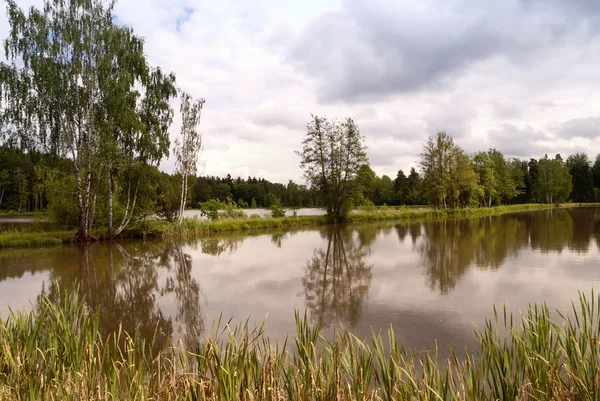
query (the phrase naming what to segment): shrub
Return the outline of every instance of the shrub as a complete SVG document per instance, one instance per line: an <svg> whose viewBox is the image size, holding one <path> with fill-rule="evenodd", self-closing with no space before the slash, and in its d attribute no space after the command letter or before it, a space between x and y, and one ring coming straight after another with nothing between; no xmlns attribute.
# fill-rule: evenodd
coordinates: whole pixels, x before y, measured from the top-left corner
<svg viewBox="0 0 600 401"><path fill-rule="evenodd" d="M272 202L270 208L271 212L271 216L274 218L278 218L285 217L286 212L284 208L282 207L280 202L278 198L276 200Z"/></svg>

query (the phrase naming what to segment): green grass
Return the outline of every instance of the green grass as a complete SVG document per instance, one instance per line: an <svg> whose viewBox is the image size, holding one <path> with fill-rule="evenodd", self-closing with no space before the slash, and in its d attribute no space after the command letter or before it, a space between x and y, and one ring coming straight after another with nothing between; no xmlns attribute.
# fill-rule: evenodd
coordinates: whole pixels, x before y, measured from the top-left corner
<svg viewBox="0 0 600 401"><path fill-rule="evenodd" d="M0 233L0 248L15 247L32 247L52 245L58 245L64 242L63 236L68 235L68 233L61 232L52 232L48 233L40 232L29 233L17 232Z"/></svg>
<svg viewBox="0 0 600 401"><path fill-rule="evenodd" d="M457 209L453 210L421 209L394 209L388 208L369 211L360 211L351 213L346 220L348 224L384 221L417 221L453 218L481 217L529 211L586 206L600 206L600 204L563 204L559 205L537 204L501 206L489 208ZM331 224L325 216L297 216L299 217L226 219L214 221L207 221L194 218L188 218L183 220L181 227L177 229L174 225L162 224L159 234L165 236L182 235L186 236L195 235L206 235L225 232L258 230L272 228L307 227Z"/></svg>
<svg viewBox="0 0 600 401"><path fill-rule="evenodd" d="M307 323L307 316L296 315L296 335L282 344L269 341L261 327L250 327L247 323L234 327L219 321L195 349L186 349L180 343L153 355L148 350L153 348L129 333L121 331L99 334L98 315L89 312L83 299L63 295L56 304L44 297L33 311L13 313L4 321L0 320L0 398L8 400L172 400L488 400L597 400L600 396L600 298L593 294L587 297L582 294L568 313L552 314L545 304L534 304L518 318L494 309L494 315L477 334L481 347L469 353L453 353L449 360L439 360L435 351L420 356L398 344L392 327L384 336L376 332L364 342L346 331L338 332L334 340L328 341L321 337L319 329Z"/></svg>
<svg viewBox="0 0 600 401"><path fill-rule="evenodd" d="M151 220L131 225L117 238L165 238L177 236L190 237L208 235L227 232L244 232L271 229L282 229L312 227L331 224L325 216L293 216L280 218L262 217L253 217L238 219L224 219L213 221L201 220L197 218L187 218L183 220L182 224L178 229L175 224L160 220ZM452 218L465 218L490 216L503 214L559 208L587 207L600 206L600 204L577 204L569 203L560 205L534 204L500 206L489 208L481 208L446 210L403 208L398 209L386 208L375 210L353 212L347 217L346 224L386 221L421 221ZM0 233L0 248L13 247L30 247L68 243L75 234L75 230L56 232L10 232ZM92 234L95 238L101 240L106 238L106 233L101 229L97 229Z"/></svg>

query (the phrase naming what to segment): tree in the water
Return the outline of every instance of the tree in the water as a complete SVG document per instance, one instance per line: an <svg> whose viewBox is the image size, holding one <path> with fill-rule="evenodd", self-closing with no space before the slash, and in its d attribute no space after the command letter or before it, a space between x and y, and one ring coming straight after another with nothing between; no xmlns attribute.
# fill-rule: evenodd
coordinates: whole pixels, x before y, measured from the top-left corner
<svg viewBox="0 0 600 401"><path fill-rule="evenodd" d="M311 319L321 327L325 327L334 322L344 322L352 327L358 322L366 296L370 286L372 276L371 271L372 265L368 264L366 259L369 252L369 247L356 244L352 237L352 231L336 229L331 229L323 233L328 242L326 248L315 249L313 257L308 260L305 275L302 280L307 306L311 313Z"/></svg>
<svg viewBox="0 0 600 401"><path fill-rule="evenodd" d="M301 151L296 152L301 158L300 165L308 182L321 193L324 200L329 218L336 220L345 218L353 206L352 202L360 192L360 188L356 179L359 169L363 166L368 164L364 139L353 119L347 118L342 124L323 117L313 116L312 120L307 126L307 134L302 143L303 147Z"/></svg>
<svg viewBox="0 0 600 401"><path fill-rule="evenodd" d="M187 201L188 189L188 178L196 173L197 169L198 156L202 147L202 137L198 131L198 127L200 123L201 112L205 102L202 98L196 101L193 100L190 95L185 92L181 94L181 104L180 108L182 120L181 132L180 136L175 143L175 152L177 167L177 171L182 177L180 204L177 225L181 224Z"/></svg>

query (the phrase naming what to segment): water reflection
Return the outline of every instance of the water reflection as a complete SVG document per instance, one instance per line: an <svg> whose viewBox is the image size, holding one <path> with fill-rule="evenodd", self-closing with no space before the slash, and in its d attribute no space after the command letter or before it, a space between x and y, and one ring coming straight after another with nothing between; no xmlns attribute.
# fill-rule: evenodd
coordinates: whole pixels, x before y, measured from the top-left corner
<svg viewBox="0 0 600 401"><path fill-rule="evenodd" d="M406 228L396 227L400 242L404 241L407 229L410 233L415 244L422 227L425 233L418 247L432 289L437 288L443 295L453 290L460 278L472 265L481 270L496 269L502 266L508 257L516 257L519 250L526 247L543 252L561 252L566 248L580 252L587 252L592 238L600 223L600 211L596 208L585 209L551 210L544 212L516 214L484 218L440 221L423 224L413 224Z"/></svg>
<svg viewBox="0 0 600 401"><path fill-rule="evenodd" d="M358 241L353 238L353 230L337 228L332 228L322 234L327 240L327 247L315 249L313 256L306 263L305 274L302 281L307 308L309 309L312 322L322 327L328 327L331 323L340 322L349 327L356 325L361 316L362 310L371 282L371 275L372 264L367 263L367 256L369 252L369 245L376 235L369 231L361 231L368 234L361 236L359 230Z"/></svg>
<svg viewBox="0 0 600 401"><path fill-rule="evenodd" d="M119 327L131 334L136 334L152 346L151 351L155 353L161 350L173 340L175 326L179 337L189 346L195 346L204 328L200 285L191 275L191 256L183 252L179 243L141 243L129 244L125 247L117 243L110 243L105 246L84 245L76 248L78 269L54 270L48 288L42 288L42 294L57 302L60 292L65 290L72 292L78 290L84 297L87 306L92 310L99 310L99 330L104 335L117 331ZM159 303L159 298L173 296L177 312L172 316L167 315Z"/></svg>
<svg viewBox="0 0 600 401"><path fill-rule="evenodd" d="M472 333L472 325L492 310L492 305L512 304L513 310L526 307L529 302L571 298L600 280L600 253L594 243L600 248L600 208L560 209L492 217L402 224L384 223L326 227L320 229L266 230L188 239L184 242L141 242L101 243L83 247L65 246L35 249L0 249L0 314L5 317L9 306L14 309L28 307L42 291L55 299L59 290L79 291L85 296L88 307L101 309L100 328L105 334L120 326L150 341L156 334L155 351L174 339L194 345L207 325L221 316L237 323L250 317L260 323L267 314L267 329L270 336L294 334L293 310L307 308L312 322L330 328L337 321L362 337L393 324L400 339L421 349L430 348L436 339L452 341L460 347Z"/></svg>

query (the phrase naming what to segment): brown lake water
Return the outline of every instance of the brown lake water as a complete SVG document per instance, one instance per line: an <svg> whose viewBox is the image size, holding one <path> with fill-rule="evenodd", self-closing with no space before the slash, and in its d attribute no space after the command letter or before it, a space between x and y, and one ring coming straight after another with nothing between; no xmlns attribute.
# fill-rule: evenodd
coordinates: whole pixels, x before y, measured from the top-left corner
<svg viewBox="0 0 600 401"><path fill-rule="evenodd" d="M589 294L600 278L600 208L553 210L491 217L404 224L391 223L328 227L290 231L272 231L175 241L136 241L30 249L0 249L0 316L6 317L11 309L30 308L44 293L56 298L58 288L82 293L91 307L100 309L101 330L108 332L122 326L151 339L157 327L169 336L189 342L196 340L192 326L201 337L220 317L235 324L249 319L250 323L266 321L265 328L268 336L281 338L294 333L294 310L307 313L311 321L322 326L325 336L330 336L336 322L361 337L393 327L400 342L421 351L432 349L436 340L443 349L449 345L459 348L476 346L474 328L492 316L494 304L517 313L530 303L546 301L551 308L561 308L577 298L579 290Z"/></svg>

